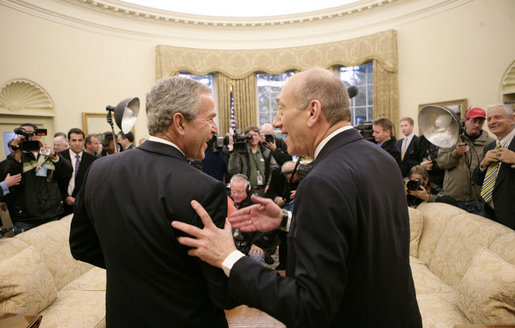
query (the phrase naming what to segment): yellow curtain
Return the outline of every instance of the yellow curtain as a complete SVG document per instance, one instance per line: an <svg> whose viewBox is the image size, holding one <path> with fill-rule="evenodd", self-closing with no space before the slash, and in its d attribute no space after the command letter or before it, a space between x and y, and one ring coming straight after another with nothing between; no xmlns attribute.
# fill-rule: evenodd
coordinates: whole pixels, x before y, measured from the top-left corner
<svg viewBox="0 0 515 328"><path fill-rule="evenodd" d="M250 125L257 125L257 119L256 115L257 111L257 89L256 74L252 74L244 78L238 79L233 79L221 73L216 74L219 117L219 134L222 135L226 134L229 130L230 124L230 90L232 86L236 121L238 130L243 130Z"/></svg>
<svg viewBox="0 0 515 328"><path fill-rule="evenodd" d="M385 116L391 119L395 126L398 126L399 112L399 98L398 85L397 72L388 70L379 61L375 60L373 62L373 95L374 119L383 116Z"/></svg>

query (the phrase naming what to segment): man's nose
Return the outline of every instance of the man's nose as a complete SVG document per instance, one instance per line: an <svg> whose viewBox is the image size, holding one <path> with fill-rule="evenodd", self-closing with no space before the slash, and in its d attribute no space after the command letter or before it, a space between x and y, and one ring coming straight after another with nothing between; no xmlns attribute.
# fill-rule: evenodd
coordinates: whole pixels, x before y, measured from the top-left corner
<svg viewBox="0 0 515 328"><path fill-rule="evenodd" d="M211 128L212 135L213 134L217 134L218 132L218 128L215 122L213 122Z"/></svg>
<svg viewBox="0 0 515 328"><path fill-rule="evenodd" d="M274 117L272 124L274 128L281 128L282 124L281 119L279 111Z"/></svg>

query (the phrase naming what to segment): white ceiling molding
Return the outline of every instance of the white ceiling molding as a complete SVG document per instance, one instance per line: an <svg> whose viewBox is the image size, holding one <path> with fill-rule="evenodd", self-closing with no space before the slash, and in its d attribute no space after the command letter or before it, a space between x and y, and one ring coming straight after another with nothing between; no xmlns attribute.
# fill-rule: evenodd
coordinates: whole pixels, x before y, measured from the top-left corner
<svg viewBox="0 0 515 328"><path fill-rule="evenodd" d="M244 18L201 16L167 11L130 4L116 0L0 0L0 4L41 18L87 30L129 38L163 43L172 42L177 45L186 46L201 43L207 44L212 48L260 48L309 44L320 42L329 42L371 34L395 28L397 25L437 14L472 1L473 0L364 0L343 6L306 13L278 16Z"/></svg>

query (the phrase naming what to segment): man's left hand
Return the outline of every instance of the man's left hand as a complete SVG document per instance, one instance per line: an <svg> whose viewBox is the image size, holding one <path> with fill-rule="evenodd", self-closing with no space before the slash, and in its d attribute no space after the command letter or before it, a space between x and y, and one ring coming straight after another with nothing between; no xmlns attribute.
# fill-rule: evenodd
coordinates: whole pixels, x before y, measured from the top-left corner
<svg viewBox="0 0 515 328"><path fill-rule="evenodd" d="M204 225L203 230L197 227L180 221L172 221L172 227L182 231L194 237L178 237L179 243L192 248L187 252L191 256L195 256L215 267L222 268L222 264L228 255L236 249L233 238L231 225L226 219L224 229L219 229L213 222L209 215L198 201L192 200L191 205L201 219Z"/></svg>

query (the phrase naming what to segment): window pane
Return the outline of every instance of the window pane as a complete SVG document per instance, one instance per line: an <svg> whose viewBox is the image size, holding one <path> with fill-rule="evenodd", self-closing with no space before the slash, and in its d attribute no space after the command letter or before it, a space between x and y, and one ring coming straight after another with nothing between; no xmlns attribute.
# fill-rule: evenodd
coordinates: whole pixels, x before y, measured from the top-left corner
<svg viewBox="0 0 515 328"><path fill-rule="evenodd" d="M340 79L344 82L347 87L352 86L356 86L359 91L355 97L351 99L350 105L351 105L352 118L351 122L355 127L359 122L373 119L373 65L373 63L356 66L340 67Z"/></svg>
<svg viewBox="0 0 515 328"><path fill-rule="evenodd" d="M197 75L186 73L180 73L179 76L184 77L190 78L199 82L205 84L211 88L213 88L213 75L210 74L206 75Z"/></svg>
<svg viewBox="0 0 515 328"><path fill-rule="evenodd" d="M293 75L292 71L287 73L275 74L257 74L257 87L258 109L258 117L259 125L266 123L272 123L274 117L277 112L277 107L276 100L286 80Z"/></svg>

